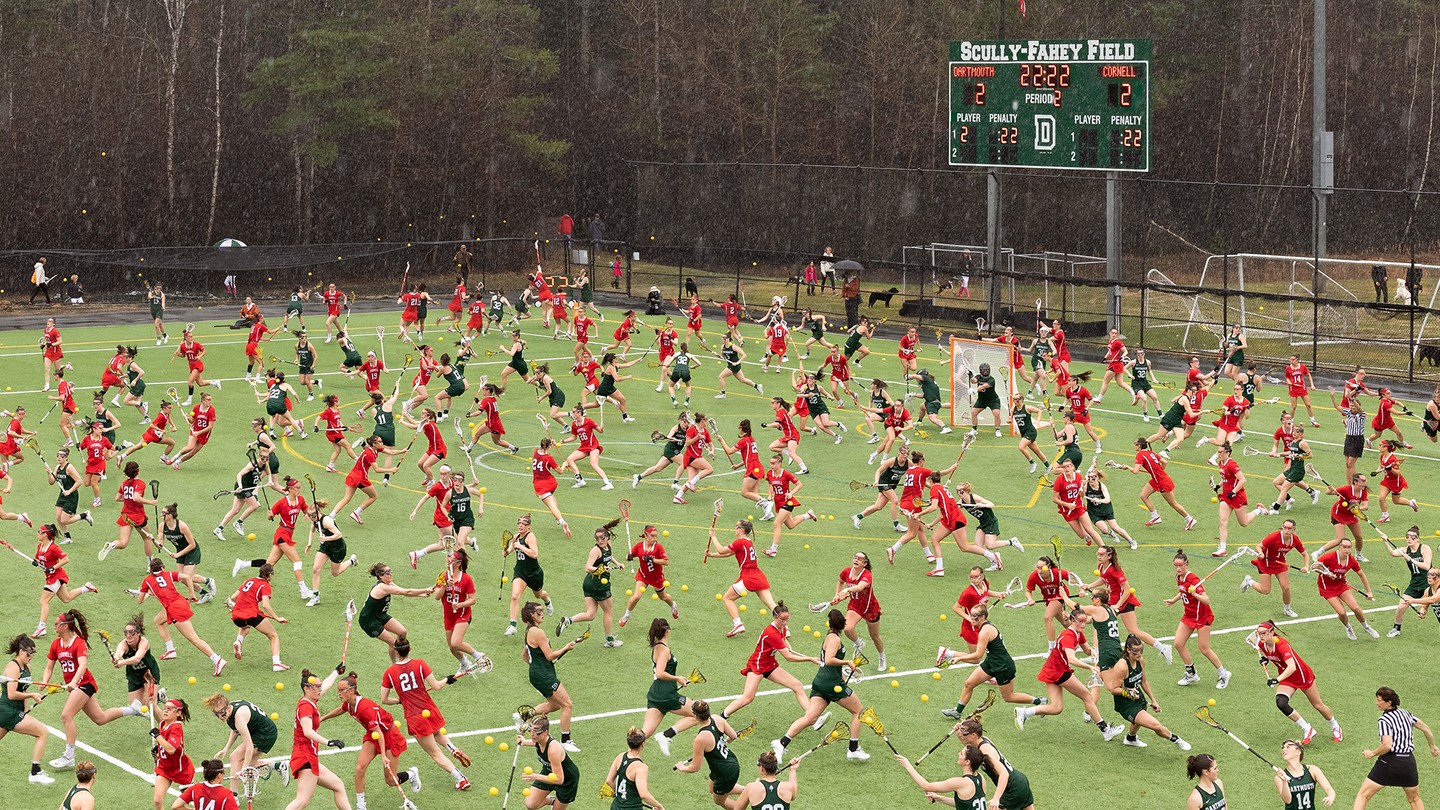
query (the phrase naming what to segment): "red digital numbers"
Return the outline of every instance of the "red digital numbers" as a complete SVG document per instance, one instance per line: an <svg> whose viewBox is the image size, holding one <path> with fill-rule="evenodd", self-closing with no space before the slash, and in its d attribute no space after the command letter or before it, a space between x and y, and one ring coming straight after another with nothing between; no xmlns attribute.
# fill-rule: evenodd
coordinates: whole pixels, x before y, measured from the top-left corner
<svg viewBox="0 0 1440 810"><path fill-rule="evenodd" d="M1020 87L1027 87L1057 89L1056 88L1069 88L1071 68L1069 64L1021 64Z"/></svg>
<svg viewBox="0 0 1440 810"><path fill-rule="evenodd" d="M1122 147L1138 149L1142 148L1143 138L1143 130L1137 128L1132 130L1128 128L1121 131L1121 143Z"/></svg>

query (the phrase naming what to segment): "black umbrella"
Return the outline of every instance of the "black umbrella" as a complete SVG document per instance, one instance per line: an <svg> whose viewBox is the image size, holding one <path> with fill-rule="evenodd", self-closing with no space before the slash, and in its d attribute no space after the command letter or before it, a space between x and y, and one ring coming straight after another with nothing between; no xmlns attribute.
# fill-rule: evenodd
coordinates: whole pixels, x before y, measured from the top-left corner
<svg viewBox="0 0 1440 810"><path fill-rule="evenodd" d="M834 264L834 269L842 272L855 271L859 272L864 270L863 265L856 261L849 259L844 259Z"/></svg>

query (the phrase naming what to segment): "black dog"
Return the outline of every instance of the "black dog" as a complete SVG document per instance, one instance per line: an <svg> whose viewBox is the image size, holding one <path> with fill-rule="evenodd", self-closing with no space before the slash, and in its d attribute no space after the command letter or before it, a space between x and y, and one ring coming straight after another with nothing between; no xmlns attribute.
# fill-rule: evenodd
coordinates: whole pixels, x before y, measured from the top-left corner
<svg viewBox="0 0 1440 810"><path fill-rule="evenodd" d="M685 282L685 292L687 296L699 296L698 288L692 277L686 277Z"/></svg>
<svg viewBox="0 0 1440 810"><path fill-rule="evenodd" d="M1440 366L1440 345L1430 344L1420 344L1418 348L1417 357L1417 362L1423 363L1428 361L1432 366Z"/></svg>
<svg viewBox="0 0 1440 810"><path fill-rule="evenodd" d="M867 307L873 307L879 301L883 301L886 307L889 308L891 304L891 300L894 295L899 293L898 288L892 287L885 291L870 292Z"/></svg>

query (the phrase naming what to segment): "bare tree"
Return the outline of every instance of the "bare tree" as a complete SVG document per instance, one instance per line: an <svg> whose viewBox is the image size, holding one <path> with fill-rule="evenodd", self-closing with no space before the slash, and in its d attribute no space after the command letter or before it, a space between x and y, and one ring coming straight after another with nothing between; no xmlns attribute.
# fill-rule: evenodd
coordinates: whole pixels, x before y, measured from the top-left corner
<svg viewBox="0 0 1440 810"><path fill-rule="evenodd" d="M222 75L221 71L223 42L225 34L225 0L219 0L217 30L215 35L213 88L214 144L209 212L205 240L208 245L213 239L218 205L223 137L222 118Z"/></svg>
<svg viewBox="0 0 1440 810"><path fill-rule="evenodd" d="M178 231L176 207L175 136L176 129L177 91L176 80L180 58L183 25L190 0L161 0L170 34L168 54L165 65L164 109L166 134L165 151L165 165L167 196L167 209L172 235Z"/></svg>

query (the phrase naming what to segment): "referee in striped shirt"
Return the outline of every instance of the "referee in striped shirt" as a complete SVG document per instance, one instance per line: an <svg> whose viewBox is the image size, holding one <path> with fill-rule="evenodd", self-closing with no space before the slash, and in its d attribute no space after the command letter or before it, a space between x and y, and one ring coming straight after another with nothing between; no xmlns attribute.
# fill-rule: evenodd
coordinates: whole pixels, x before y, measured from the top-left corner
<svg viewBox="0 0 1440 810"><path fill-rule="evenodd" d="M1329 392L1333 408L1341 415L1344 427L1345 436L1342 453L1345 459L1347 481L1353 479L1358 461L1362 457L1365 447L1366 415L1358 395L1347 396L1341 401L1336 400L1335 391L1332 387Z"/></svg>
<svg viewBox="0 0 1440 810"><path fill-rule="evenodd" d="M1412 808L1423 807L1418 789L1419 776L1415 758L1413 729L1419 729L1427 739L1432 757L1440 757L1440 749L1430 728L1414 715L1400 708L1400 698L1393 689L1381 686L1375 694L1377 708L1382 712L1378 722L1379 746L1362 752L1363 757L1377 760L1358 792L1353 810L1363 810L1371 797L1385 787L1395 786L1403 789L1407 800Z"/></svg>

